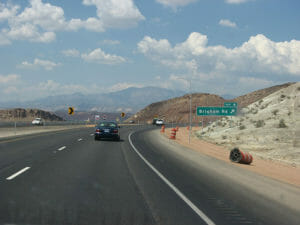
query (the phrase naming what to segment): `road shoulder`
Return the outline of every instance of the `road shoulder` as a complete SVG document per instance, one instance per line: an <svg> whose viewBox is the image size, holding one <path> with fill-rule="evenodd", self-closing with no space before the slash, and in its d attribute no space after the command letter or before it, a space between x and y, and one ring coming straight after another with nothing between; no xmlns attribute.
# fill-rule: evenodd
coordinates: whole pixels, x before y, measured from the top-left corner
<svg viewBox="0 0 300 225"><path fill-rule="evenodd" d="M283 182L297 186L299 189L300 185L300 168L290 165L274 161L267 160L255 157L251 165L240 164L236 163L232 163L229 159L229 150L220 146L200 140L192 135L191 140L191 144L188 143L188 131L184 128L180 128L176 135L176 139L175 142L180 145L184 146L192 150L215 158L223 161L227 163L238 167L243 168L261 175L269 177L277 180ZM166 132L162 136L168 140L170 133L170 129L166 129Z"/></svg>

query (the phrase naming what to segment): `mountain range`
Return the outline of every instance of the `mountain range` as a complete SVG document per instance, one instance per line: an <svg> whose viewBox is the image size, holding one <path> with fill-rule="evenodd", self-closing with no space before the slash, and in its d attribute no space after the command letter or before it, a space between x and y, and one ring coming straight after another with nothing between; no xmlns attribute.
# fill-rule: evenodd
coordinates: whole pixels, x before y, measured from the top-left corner
<svg viewBox="0 0 300 225"><path fill-rule="evenodd" d="M175 90L171 90L162 88L154 87L150 87L138 88L132 87L120 91L108 93L95 94L91 94L85 95L80 93L76 93L67 95L61 95L51 96L31 101L17 102L1 102L1 108L37 108L50 111L66 110L70 106L74 107L78 111L87 111L110 112L119 112L121 111L134 113L135 112L154 102L165 100L183 95L186 92Z"/></svg>

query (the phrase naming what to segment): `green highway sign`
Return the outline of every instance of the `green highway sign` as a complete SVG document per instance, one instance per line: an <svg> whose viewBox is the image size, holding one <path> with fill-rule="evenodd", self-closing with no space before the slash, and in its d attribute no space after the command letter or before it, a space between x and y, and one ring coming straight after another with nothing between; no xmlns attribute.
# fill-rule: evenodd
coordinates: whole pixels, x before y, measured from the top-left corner
<svg viewBox="0 0 300 225"><path fill-rule="evenodd" d="M238 104L237 102L224 102L224 107L233 107L237 108Z"/></svg>
<svg viewBox="0 0 300 225"><path fill-rule="evenodd" d="M235 116L237 113L237 109L232 107L197 107L197 116Z"/></svg>

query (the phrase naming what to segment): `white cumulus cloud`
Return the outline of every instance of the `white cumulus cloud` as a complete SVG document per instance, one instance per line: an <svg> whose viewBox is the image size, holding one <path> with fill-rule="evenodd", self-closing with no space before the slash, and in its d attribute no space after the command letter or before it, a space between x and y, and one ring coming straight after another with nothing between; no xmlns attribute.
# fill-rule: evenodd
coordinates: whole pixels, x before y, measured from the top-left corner
<svg viewBox="0 0 300 225"><path fill-rule="evenodd" d="M198 0L155 0L159 3L165 6L170 7L175 10L176 10L177 7L181 7L197 1Z"/></svg>
<svg viewBox="0 0 300 225"><path fill-rule="evenodd" d="M8 84L13 83L19 80L19 75L13 74L5 75L1 75L0 73L0 85L1 85L5 84L4 85Z"/></svg>
<svg viewBox="0 0 300 225"><path fill-rule="evenodd" d="M105 28L122 28L127 27L136 26L138 22L145 19L133 2L133 0L83 0L83 4L86 5L92 5L96 6L97 10L97 15L101 20Z"/></svg>
<svg viewBox="0 0 300 225"><path fill-rule="evenodd" d="M76 49L66 49L68 50L64 50L63 49L62 54L68 57L76 57L80 56L80 52Z"/></svg>
<svg viewBox="0 0 300 225"><path fill-rule="evenodd" d="M228 48L221 45L211 46L207 45L208 40L206 35L194 32L189 35L186 41L177 44L173 46L165 39L157 40L147 36L137 44L138 50L151 59L174 69L187 69L190 71L206 73L216 72L236 74L243 73L256 73L261 74L265 73L280 74L284 74L296 76L300 76L300 41L296 40L281 42L275 42L260 34L253 36L247 41L240 46L233 48Z"/></svg>
<svg viewBox="0 0 300 225"><path fill-rule="evenodd" d="M222 19L219 21L219 25L227 27L236 28L237 27L236 23L231 21L227 19Z"/></svg>
<svg viewBox="0 0 300 225"><path fill-rule="evenodd" d="M102 49L98 48L88 53L86 53L81 55L82 59L83 59L88 62L103 64L118 64L126 62L126 59L122 57L117 55L109 54L105 53Z"/></svg>
<svg viewBox="0 0 300 225"><path fill-rule="evenodd" d="M44 60L36 58L37 59L34 59L33 63L31 63L27 61L22 62L20 66L24 68L43 68L47 70L51 70L56 67L62 64L58 63L56 63L48 60Z"/></svg>
<svg viewBox="0 0 300 225"><path fill-rule="evenodd" d="M96 6L97 12L97 17L90 17L85 20L78 18L71 18L70 20L66 20L63 8L53 5L49 3L45 3L41 0L30 0L28 5L23 11L19 12L21 7L10 3L0 3L0 23L6 23L0 33L0 45L10 44L12 40L28 40L34 42L40 42L47 43L55 40L57 31L76 31L80 29L84 29L96 32L102 32L109 28L126 28L136 26L138 22L145 19L138 9L134 4L133 0L83 0L82 4L89 6Z"/></svg>

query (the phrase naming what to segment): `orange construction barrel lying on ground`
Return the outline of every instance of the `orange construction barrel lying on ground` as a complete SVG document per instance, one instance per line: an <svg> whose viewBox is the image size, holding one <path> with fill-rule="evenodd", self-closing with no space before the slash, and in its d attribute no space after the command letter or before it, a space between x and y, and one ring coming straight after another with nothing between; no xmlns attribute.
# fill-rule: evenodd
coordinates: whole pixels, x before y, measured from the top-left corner
<svg viewBox="0 0 300 225"><path fill-rule="evenodd" d="M251 164L253 160L252 154L251 156L249 153L244 153L237 148L233 148L235 149L232 149L230 153L230 157L229 157L232 162L234 162L246 164Z"/></svg>
<svg viewBox="0 0 300 225"><path fill-rule="evenodd" d="M176 128L172 128L171 130L170 139L176 139Z"/></svg>
<svg viewBox="0 0 300 225"><path fill-rule="evenodd" d="M165 131L165 125L162 125L161 129L161 133L164 133Z"/></svg>

